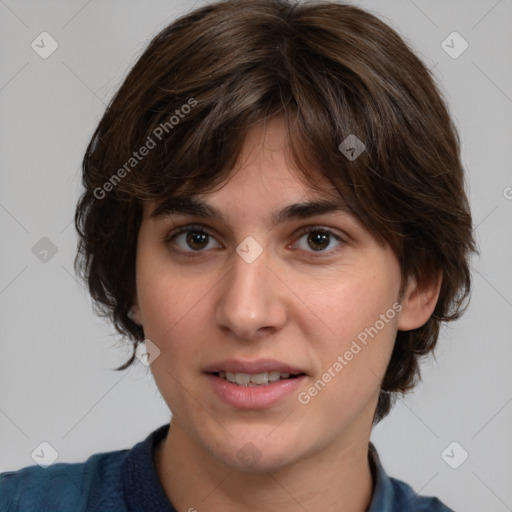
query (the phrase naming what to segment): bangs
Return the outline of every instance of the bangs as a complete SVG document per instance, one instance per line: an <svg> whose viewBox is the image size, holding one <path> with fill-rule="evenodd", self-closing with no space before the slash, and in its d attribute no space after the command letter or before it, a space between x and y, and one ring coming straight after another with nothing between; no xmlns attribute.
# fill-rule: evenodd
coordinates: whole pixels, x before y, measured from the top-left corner
<svg viewBox="0 0 512 512"><path fill-rule="evenodd" d="M236 70L217 79L224 84L220 89L213 78L195 84L196 88L170 96L166 87L153 84L152 93L153 104L148 105L144 116L139 116L138 134L134 133L125 149L119 147L119 167L125 166L130 147L150 147L143 161L137 164L136 172L129 173L115 186L115 196L130 201L163 203L168 198L208 193L223 185L239 162L249 131L258 124L277 118L282 120L286 135L286 153L289 166L304 185L322 194L343 199L349 209L380 243L394 238L388 231L390 220L374 213L381 196L377 191L383 187L376 163L378 148L384 146L383 132L377 132L368 113L377 110L370 96L356 100L353 91L362 88L361 79L347 72L341 81L345 87L331 79L310 87L315 80L314 57L306 52L294 54L293 58L302 71L300 75L285 73L291 57L277 53L271 61L267 59L248 69ZM362 148L356 158L349 158L343 146L355 139ZM132 115L128 110L122 116Z"/></svg>

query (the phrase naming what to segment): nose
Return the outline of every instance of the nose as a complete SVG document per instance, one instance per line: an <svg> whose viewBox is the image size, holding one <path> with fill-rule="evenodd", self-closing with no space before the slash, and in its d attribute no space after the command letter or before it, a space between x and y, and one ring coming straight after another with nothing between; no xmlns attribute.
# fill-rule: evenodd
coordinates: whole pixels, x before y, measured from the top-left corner
<svg viewBox="0 0 512 512"><path fill-rule="evenodd" d="M261 253L252 263L247 261L237 253L234 253L232 267L221 281L217 289L218 297L216 308L216 318L217 324L221 329L230 331L234 337L246 340L251 340L263 334L279 330L286 323L286 285L279 279L278 272L273 269L266 250Z"/></svg>

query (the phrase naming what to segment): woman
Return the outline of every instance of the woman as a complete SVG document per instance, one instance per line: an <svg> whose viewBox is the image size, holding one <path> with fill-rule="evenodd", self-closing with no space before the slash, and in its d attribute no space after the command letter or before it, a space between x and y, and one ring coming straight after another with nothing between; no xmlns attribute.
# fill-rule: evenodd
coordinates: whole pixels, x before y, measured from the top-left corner
<svg viewBox="0 0 512 512"><path fill-rule="evenodd" d="M114 97L93 136L83 162L84 191L74 217L80 238L76 264L97 304L133 342L134 354L120 370L135 362L138 345L145 345L142 361L149 365L158 387L172 413L172 419L131 449L92 455L85 463L34 466L0 475L0 505L8 510L297 511L450 511L437 498L417 496L408 484L388 477L370 440L371 428L389 413L395 395L412 389L419 375L419 358L434 350L441 323L460 316L470 289L469 256L475 248L456 131L430 73L392 29L372 15L356 7L328 2L301 5L283 0L227 0L198 9L172 23L153 39Z"/></svg>

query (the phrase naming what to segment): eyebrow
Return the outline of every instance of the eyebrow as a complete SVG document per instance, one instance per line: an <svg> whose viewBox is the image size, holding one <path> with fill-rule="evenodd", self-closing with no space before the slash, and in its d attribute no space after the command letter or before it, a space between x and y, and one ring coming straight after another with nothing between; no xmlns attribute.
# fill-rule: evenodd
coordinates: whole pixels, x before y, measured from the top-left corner
<svg viewBox="0 0 512 512"><path fill-rule="evenodd" d="M205 218L209 218L223 222L228 223L227 218L222 211L196 198L180 196L167 199L163 202L150 214L150 218L155 219L167 218L173 215L191 215ZM305 219L317 215L339 211L352 212L341 198L336 201L311 201L291 204L275 212L272 216L272 221L274 225L294 219Z"/></svg>

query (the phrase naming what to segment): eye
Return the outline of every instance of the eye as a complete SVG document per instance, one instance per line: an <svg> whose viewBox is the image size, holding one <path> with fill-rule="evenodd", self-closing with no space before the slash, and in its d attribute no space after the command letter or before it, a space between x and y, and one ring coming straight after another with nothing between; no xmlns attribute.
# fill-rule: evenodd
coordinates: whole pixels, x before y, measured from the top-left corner
<svg viewBox="0 0 512 512"><path fill-rule="evenodd" d="M301 237L300 237L299 242L304 239L305 243L299 244L299 248L307 252L312 252L308 249L313 249L312 253L331 253L337 251L342 246L344 241L341 237L330 230L322 227L318 227L309 227L303 228L300 232ZM334 249L333 248L326 250L331 245L334 240L338 242Z"/></svg>
<svg viewBox="0 0 512 512"><path fill-rule="evenodd" d="M167 246L175 242L185 253L202 252L206 250L217 248L221 248L221 246L211 234L205 230L203 226L199 225L187 225L178 228L165 237L164 242Z"/></svg>
<svg viewBox="0 0 512 512"><path fill-rule="evenodd" d="M180 249L180 252L187 256L197 256L209 250L222 248L212 234L205 230L202 225L186 225L176 229L164 237L164 241L165 245L177 244ZM300 238L294 245L298 244L300 250L312 253L314 257L316 252L319 256L335 252L340 249L344 242L341 236L326 228L316 226L314 227L305 227L299 232ZM334 248L328 249L336 240L337 243Z"/></svg>

